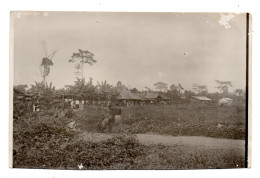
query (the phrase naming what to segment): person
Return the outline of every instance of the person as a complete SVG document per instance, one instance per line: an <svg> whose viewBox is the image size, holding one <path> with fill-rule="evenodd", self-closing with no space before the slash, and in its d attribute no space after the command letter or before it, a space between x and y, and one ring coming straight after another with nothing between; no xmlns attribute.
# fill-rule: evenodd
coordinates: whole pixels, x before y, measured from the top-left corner
<svg viewBox="0 0 260 178"><path fill-rule="evenodd" d="M65 109L69 108L69 101L66 99L65 98L64 107Z"/></svg>
<svg viewBox="0 0 260 178"><path fill-rule="evenodd" d="M108 120L109 129L111 132L112 126L113 125L119 125L117 124L122 122L121 119L122 121L121 116L121 108L119 107L115 107L111 104L110 103L108 107L109 109L109 114L110 116Z"/></svg>
<svg viewBox="0 0 260 178"><path fill-rule="evenodd" d="M78 99L75 101L76 107L78 109L79 109L79 105L80 103Z"/></svg>
<svg viewBox="0 0 260 178"><path fill-rule="evenodd" d="M108 107L109 109L109 113L111 120L111 122L113 122L115 118L116 115L121 115L121 108L116 108L111 104L110 103Z"/></svg>
<svg viewBox="0 0 260 178"><path fill-rule="evenodd" d="M71 109L75 108L74 107L74 101L72 99L70 103L71 105Z"/></svg>
<svg viewBox="0 0 260 178"><path fill-rule="evenodd" d="M79 101L79 109L82 110L83 110L83 102L81 101Z"/></svg>
<svg viewBox="0 0 260 178"><path fill-rule="evenodd" d="M36 111L40 111L40 105L38 103L36 106Z"/></svg>
<svg viewBox="0 0 260 178"><path fill-rule="evenodd" d="M33 104L33 112L35 112L36 111L36 107L34 103Z"/></svg>
<svg viewBox="0 0 260 178"><path fill-rule="evenodd" d="M84 100L82 100L82 111L84 108L84 104L85 104Z"/></svg>
<svg viewBox="0 0 260 178"><path fill-rule="evenodd" d="M30 100L27 104L27 109L26 107L27 113L29 113L31 112L31 103Z"/></svg>

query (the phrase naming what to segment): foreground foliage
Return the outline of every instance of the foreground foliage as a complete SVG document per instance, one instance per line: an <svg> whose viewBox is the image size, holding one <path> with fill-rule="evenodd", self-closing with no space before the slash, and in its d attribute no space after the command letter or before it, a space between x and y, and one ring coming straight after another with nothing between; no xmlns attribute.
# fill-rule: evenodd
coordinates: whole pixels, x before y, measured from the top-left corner
<svg viewBox="0 0 260 178"><path fill-rule="evenodd" d="M195 147L179 146L181 145L171 146L154 145L148 146L140 144L134 136L126 134L116 135L109 139L98 142L84 141L78 137L80 131L67 128L67 125L76 118L81 117L70 111L66 114L71 117L58 118L52 117L44 113L40 114L34 114L27 118L21 118L18 120L14 120L14 141L13 164L15 168L41 168L64 169L153 169L186 169L219 168L225 168L244 167L244 155L233 150L227 150L207 149Z"/></svg>

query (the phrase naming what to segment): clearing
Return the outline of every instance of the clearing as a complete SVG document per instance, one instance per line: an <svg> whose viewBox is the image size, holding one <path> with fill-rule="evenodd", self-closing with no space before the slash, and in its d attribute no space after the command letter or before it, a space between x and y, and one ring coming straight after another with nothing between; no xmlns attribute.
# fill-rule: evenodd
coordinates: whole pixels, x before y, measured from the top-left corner
<svg viewBox="0 0 260 178"><path fill-rule="evenodd" d="M146 134L135 134L134 136L136 137L139 142L145 145L162 144L160 145L169 146L183 145L201 147L215 149L239 149L240 152L243 153L245 152L245 140L225 139L213 138L209 137L195 136L170 136L166 135ZM82 132L78 137L78 139L81 139L85 141L92 141L97 142L107 140L113 138L111 137L116 135L114 133L113 135L102 133L94 133Z"/></svg>

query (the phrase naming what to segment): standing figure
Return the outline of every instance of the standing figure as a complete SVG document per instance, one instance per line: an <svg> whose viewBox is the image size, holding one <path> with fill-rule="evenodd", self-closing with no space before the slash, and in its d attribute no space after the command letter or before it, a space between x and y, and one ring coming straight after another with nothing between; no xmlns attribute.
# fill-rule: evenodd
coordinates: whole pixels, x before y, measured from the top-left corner
<svg viewBox="0 0 260 178"><path fill-rule="evenodd" d="M75 108L74 107L74 102L75 101L71 100L70 105L71 105L71 109Z"/></svg>
<svg viewBox="0 0 260 178"><path fill-rule="evenodd" d="M83 102L81 101L79 101L79 109L82 110L83 110Z"/></svg>
<svg viewBox="0 0 260 178"><path fill-rule="evenodd" d="M80 105L78 98L75 102L76 106L76 109L79 109L79 103Z"/></svg>
<svg viewBox="0 0 260 178"><path fill-rule="evenodd" d="M36 111L36 107L34 103L33 104L33 112L35 112Z"/></svg>
<svg viewBox="0 0 260 178"><path fill-rule="evenodd" d="M112 127L117 126L115 125L120 125L122 123L121 114L121 108L117 108L112 106L112 104L110 104L108 108L109 108L109 114L110 116L108 122L109 127L109 131L111 131Z"/></svg>
<svg viewBox="0 0 260 178"><path fill-rule="evenodd" d="M82 111L84 108L84 100L82 100Z"/></svg>

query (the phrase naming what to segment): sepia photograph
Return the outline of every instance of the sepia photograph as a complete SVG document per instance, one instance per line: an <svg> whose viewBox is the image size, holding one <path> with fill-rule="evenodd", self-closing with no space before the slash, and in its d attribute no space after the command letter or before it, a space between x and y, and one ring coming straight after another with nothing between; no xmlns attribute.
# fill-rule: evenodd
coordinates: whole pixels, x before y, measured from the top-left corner
<svg viewBox="0 0 260 178"><path fill-rule="evenodd" d="M249 157L249 93L249 64L250 56L249 33L251 17L249 13L204 13L136 12L81 12L29 11L11 11L10 19L10 125L11 135L9 139L10 168L21 168L73 170L171 170L249 168Z"/></svg>

